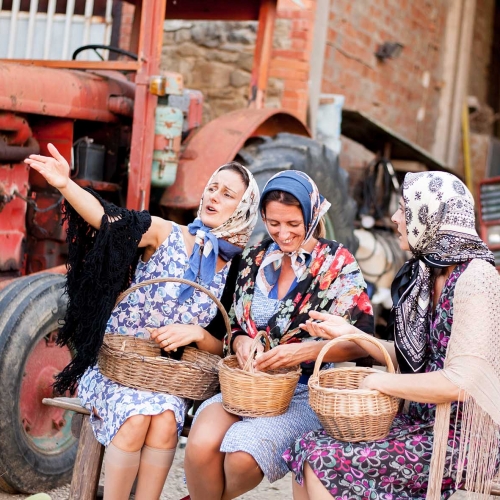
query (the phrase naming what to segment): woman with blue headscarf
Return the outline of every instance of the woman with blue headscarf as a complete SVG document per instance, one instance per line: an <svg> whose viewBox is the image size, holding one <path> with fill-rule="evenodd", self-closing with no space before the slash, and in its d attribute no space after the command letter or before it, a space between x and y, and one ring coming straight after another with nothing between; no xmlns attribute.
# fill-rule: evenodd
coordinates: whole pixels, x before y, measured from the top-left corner
<svg viewBox="0 0 500 500"><path fill-rule="evenodd" d="M269 180L262 194L260 210L270 238L243 252L231 314L232 328L231 346L226 342L226 352L235 353L241 366L245 365L253 339L260 330L266 330L271 344L271 350L258 356L255 362L256 370L268 370L302 364L302 375L288 411L277 417L255 418L241 418L224 411L220 394L204 403L198 413L188 441L185 466L188 489L192 500L231 499L257 486L265 475L271 483L284 476L289 471L281 455L304 431L320 428L320 423L309 405L307 381L312 371L313 363L325 342L315 341L300 327L308 318L308 311L328 312L347 318L362 330L369 333L373 332L373 315L362 274L352 254L339 243L324 239L322 218L331 205L319 193L317 187L309 176L300 171L283 171ZM365 353L357 346L346 343L331 350L326 361L337 362L353 359Z"/></svg>

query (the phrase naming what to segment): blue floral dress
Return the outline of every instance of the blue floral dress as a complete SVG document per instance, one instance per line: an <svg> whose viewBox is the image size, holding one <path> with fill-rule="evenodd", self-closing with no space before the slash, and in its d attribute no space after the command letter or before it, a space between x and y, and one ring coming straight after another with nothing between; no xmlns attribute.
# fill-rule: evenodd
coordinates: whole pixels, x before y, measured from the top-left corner
<svg viewBox="0 0 500 500"><path fill-rule="evenodd" d="M174 413L179 434L182 429L189 400L163 393L133 389L114 382L100 373L99 368L95 366L88 369L79 383L78 394L84 404L91 412L91 422L96 439L107 447L125 420L134 415L157 415L169 410ZM139 289L128 295L113 311L108 321L106 332L148 338L149 334L145 327L160 327L175 323L207 326L216 315L217 309L213 301L200 291L195 290L192 296L180 306L177 301L180 285L176 283L156 283ZM169 277L182 278L189 261L181 229L173 223L172 232L147 262L139 261L132 285L149 279ZM229 267L229 262L223 269L216 273L213 280L207 288L220 299L224 288ZM92 412L93 408L97 413L98 417Z"/></svg>
<svg viewBox="0 0 500 500"><path fill-rule="evenodd" d="M334 498L345 500L400 500L404 499L425 500L433 443L433 430L436 405L411 402L408 414L396 416L387 439L377 441L352 443L338 441L326 434L324 430L309 432L296 441L294 446L286 451L283 456L289 467L296 475L297 481L302 485L304 464L308 463L322 483ZM453 300L455 284L469 263L457 265L444 286L431 323L425 372L431 372L443 369L453 321ZM446 468L442 486L442 499L448 499L455 491L456 464L460 435L461 416L454 403L450 420L451 426L449 431Z"/></svg>

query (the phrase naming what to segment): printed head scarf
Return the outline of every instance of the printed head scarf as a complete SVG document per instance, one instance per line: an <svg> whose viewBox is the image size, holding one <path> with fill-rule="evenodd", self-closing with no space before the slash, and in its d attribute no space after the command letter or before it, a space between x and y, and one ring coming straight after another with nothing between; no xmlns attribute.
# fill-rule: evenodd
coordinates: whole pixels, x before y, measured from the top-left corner
<svg viewBox="0 0 500 500"><path fill-rule="evenodd" d="M247 168L243 167L246 171L250 182L237 207L229 219L216 228L210 228L201 222L201 213L203 205L203 197L200 203L196 219L188 227L189 232L196 235L193 250L189 260L189 266L184 275L185 280L196 281L199 277L202 285L208 286L214 278L218 255L226 262L242 252L249 239L257 221L259 200L259 188L253 176ZM194 289L189 285L184 284L180 286L179 302L182 303L193 295ZM213 173L207 184L208 187L218 173L225 165L220 167Z"/></svg>
<svg viewBox="0 0 500 500"><path fill-rule="evenodd" d="M262 194L261 201L270 191L282 191L293 195L300 204L305 226L305 238L298 249L290 254L292 268L296 277L296 281L299 282L307 268L306 261L308 254L303 247L310 239L321 219L330 207L330 203L320 194L314 181L304 172L293 170L279 172L266 183ZM267 297L277 283L283 258L285 254L275 241L270 246L257 275L256 284ZM263 209L262 200L259 209Z"/></svg>
<svg viewBox="0 0 500 500"><path fill-rule="evenodd" d="M429 330L429 311L433 282L431 268L441 268L475 259L483 259L494 264L493 255L477 234L475 227L474 200L469 190L456 176L443 172L407 173L402 188L402 195L405 206L405 216L408 241L413 258L406 262L396 276L392 285L394 332L396 351L401 373L412 373L421 371L424 367L426 348Z"/></svg>

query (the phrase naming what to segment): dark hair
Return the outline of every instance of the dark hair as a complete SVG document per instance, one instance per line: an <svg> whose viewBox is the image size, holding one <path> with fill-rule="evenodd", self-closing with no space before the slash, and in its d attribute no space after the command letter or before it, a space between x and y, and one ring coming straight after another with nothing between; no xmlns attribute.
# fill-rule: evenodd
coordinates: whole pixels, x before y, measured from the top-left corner
<svg viewBox="0 0 500 500"><path fill-rule="evenodd" d="M250 178L245 168L239 163L235 161L232 161L227 163L220 167L219 171L229 170L235 172L239 174L246 188L248 188L250 182Z"/></svg>
<svg viewBox="0 0 500 500"><path fill-rule="evenodd" d="M294 196L287 192L279 190L274 190L266 193L261 201L261 208L262 212L265 216L267 206L270 202L274 201L285 205L292 206L296 206L300 208L302 214L302 207L298 199ZM324 219L322 217L314 231L313 236L315 238L323 238L326 232L325 227Z"/></svg>

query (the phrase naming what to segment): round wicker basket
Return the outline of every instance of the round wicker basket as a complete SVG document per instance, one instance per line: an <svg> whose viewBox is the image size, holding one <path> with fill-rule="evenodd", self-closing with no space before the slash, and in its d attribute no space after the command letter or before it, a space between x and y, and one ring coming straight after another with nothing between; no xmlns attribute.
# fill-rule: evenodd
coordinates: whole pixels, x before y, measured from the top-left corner
<svg viewBox="0 0 500 500"><path fill-rule="evenodd" d="M265 417L281 415L287 411L302 371L299 367L284 368L263 372L253 370L253 360L260 340L263 336L266 341L266 351L269 350L269 340L266 332L259 332L253 341L249 358L242 370L235 355L231 355L219 361L219 376L224 410L240 416L255 417Z"/></svg>
<svg viewBox="0 0 500 500"><path fill-rule="evenodd" d="M196 400L204 400L216 394L219 388L218 373L218 364L220 357L192 347L186 347L180 360L161 356L161 350L158 344L151 340L137 338L128 335L106 334L99 353L98 364L100 372L115 382L134 388L167 393L181 397ZM142 282L124 291L118 298L116 304L120 302L129 294L141 287L160 282L166 282L187 283L208 295L215 303L222 314L228 335L230 331L230 323L226 311L218 299L214 295L199 284L180 278L160 278Z"/></svg>
<svg viewBox="0 0 500 500"><path fill-rule="evenodd" d="M373 441L385 438L389 432L393 420L398 410L400 399L373 390L359 389L360 382L371 373L381 373L376 369L361 367L333 368L320 371L320 366L327 351L337 343L348 341L356 342L360 340L371 342L379 348L384 356L388 372L394 373L394 367L391 359L383 345L374 338L363 334L349 334L332 340L323 347L316 361L313 373L309 381L309 402L327 433L338 440L354 442L365 441Z"/></svg>

